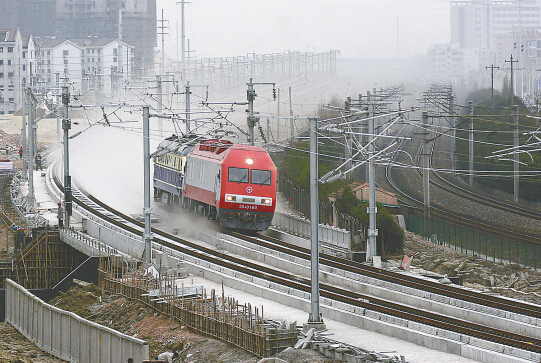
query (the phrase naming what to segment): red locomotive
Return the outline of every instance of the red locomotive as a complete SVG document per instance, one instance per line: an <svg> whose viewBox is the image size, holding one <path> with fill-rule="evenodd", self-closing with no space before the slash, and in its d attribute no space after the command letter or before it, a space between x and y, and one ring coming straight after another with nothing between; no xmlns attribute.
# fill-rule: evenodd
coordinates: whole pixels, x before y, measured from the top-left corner
<svg viewBox="0 0 541 363"><path fill-rule="evenodd" d="M222 226L229 228L257 231L266 229L270 226L276 206L277 169L267 152L260 147L242 145L223 140L208 139L198 142L193 138L178 138L174 135L161 142L154 156L154 199L169 204L177 204L187 209L194 210L219 221Z"/></svg>

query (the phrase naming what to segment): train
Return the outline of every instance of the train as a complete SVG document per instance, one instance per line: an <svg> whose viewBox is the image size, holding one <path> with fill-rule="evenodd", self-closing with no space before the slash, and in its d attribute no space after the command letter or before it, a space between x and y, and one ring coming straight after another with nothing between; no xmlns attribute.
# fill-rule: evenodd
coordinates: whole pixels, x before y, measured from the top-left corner
<svg viewBox="0 0 541 363"><path fill-rule="evenodd" d="M235 144L227 140L212 138L201 138L193 135L181 137L172 135L161 142L153 154L154 168L153 178L154 200L166 204L176 206L197 212L217 221L225 228L252 231L263 231L268 229L271 224L276 206L277 168L268 153L262 147Z"/></svg>

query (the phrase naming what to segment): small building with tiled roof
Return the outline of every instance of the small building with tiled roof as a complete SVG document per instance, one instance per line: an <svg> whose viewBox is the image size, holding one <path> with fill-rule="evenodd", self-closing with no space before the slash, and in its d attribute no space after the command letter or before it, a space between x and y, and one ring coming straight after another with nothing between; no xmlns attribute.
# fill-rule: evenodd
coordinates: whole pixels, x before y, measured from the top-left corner
<svg viewBox="0 0 541 363"><path fill-rule="evenodd" d="M380 188L376 186L376 202L377 202L390 207L397 207L397 198L395 194ZM369 201L369 183L352 182L348 185L352 192L355 194L356 198L362 201ZM332 202L336 201L342 194L343 190L342 188L335 192L331 193L329 196L329 200Z"/></svg>

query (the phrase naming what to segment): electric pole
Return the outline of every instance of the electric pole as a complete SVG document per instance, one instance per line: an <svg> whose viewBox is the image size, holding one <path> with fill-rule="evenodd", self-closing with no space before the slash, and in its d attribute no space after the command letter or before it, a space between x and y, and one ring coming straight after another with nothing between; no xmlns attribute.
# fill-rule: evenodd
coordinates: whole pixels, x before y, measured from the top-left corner
<svg viewBox="0 0 541 363"><path fill-rule="evenodd" d="M157 112L161 115L163 111L162 107L163 103L162 95L163 89L162 80L160 75L156 75L157 99ZM163 138L163 122L161 118L159 120L159 136Z"/></svg>
<svg viewBox="0 0 541 363"><path fill-rule="evenodd" d="M494 70L496 69L500 69L499 67L492 65L490 67L488 66L485 67L485 69L491 69L491 102L492 108L494 105Z"/></svg>
<svg viewBox="0 0 541 363"><path fill-rule="evenodd" d="M186 134L189 134L190 132L190 109L191 111L190 102L190 97L191 93L190 88L190 83L188 80L185 89L186 87Z"/></svg>
<svg viewBox="0 0 541 363"><path fill-rule="evenodd" d="M320 314L319 303L319 253L318 239L319 219L318 178L318 140L317 134L318 118L310 118L310 204L311 236L311 312L308 321L308 325L315 325L324 329L323 321Z"/></svg>
<svg viewBox="0 0 541 363"><path fill-rule="evenodd" d="M162 24L156 28L158 28L161 31L156 34L161 35L162 39L162 53L161 58L162 56L161 63L161 70L162 74L164 72L165 64L164 42L164 36L170 33L164 32L167 27L164 23L169 21L164 19L164 11L162 8L162 18L157 20Z"/></svg>
<svg viewBox="0 0 541 363"><path fill-rule="evenodd" d="M185 4L186 4L185 0L180 0L182 1L177 1L177 5L181 3L181 71L183 71L185 66L185 13ZM178 40L177 42L177 48L178 46ZM178 38L178 33L177 36Z"/></svg>
<svg viewBox="0 0 541 363"><path fill-rule="evenodd" d="M518 105L514 105L513 108L514 127L513 138L513 150L514 148L513 169L514 172L513 175L514 197L514 201L518 203L519 201L519 154L518 150L519 144L519 122Z"/></svg>
<svg viewBox="0 0 541 363"><path fill-rule="evenodd" d="M293 137L294 133L294 119L292 118L293 114L292 103L292 91L290 86L289 89L289 108L290 112L289 112L291 117L290 122L290 137Z"/></svg>
<svg viewBox="0 0 541 363"><path fill-rule="evenodd" d="M255 92L254 87L255 84L262 85L273 85L273 99L276 100L277 98L275 86L275 83L262 82L254 83L251 77L250 80L247 84L248 88L247 92L248 108L247 112L248 112L247 122L248 130L248 143L253 146L255 141L254 128L257 122L259 122L259 117L253 116L255 115L254 110L254 101L257 95Z"/></svg>
<svg viewBox="0 0 541 363"><path fill-rule="evenodd" d="M473 102L469 100L469 113L470 113L469 132L469 185L472 189L473 187L474 161L474 124L473 119L474 113Z"/></svg>
<svg viewBox="0 0 541 363"><path fill-rule="evenodd" d="M26 136L27 132L26 111L27 97L26 86L27 85L23 84L23 91L22 114L22 143L21 147L23 162L23 177L26 178L28 177L27 154L27 138Z"/></svg>
<svg viewBox="0 0 541 363"><path fill-rule="evenodd" d="M369 154L368 167L369 197L369 205L368 209L369 219L368 240L367 257L367 262L374 261L373 257L377 255L376 241L378 234L378 230L376 227L376 218L377 210L375 189L376 187L376 183L375 179L376 173L375 169L376 165L374 160L375 156L375 117L374 104L370 103L368 106L369 113L368 128L368 150Z"/></svg>
<svg viewBox="0 0 541 363"><path fill-rule="evenodd" d="M35 123L35 114L34 110L37 105L33 92L31 88L29 88L27 93L28 99L28 131L29 135L28 139L28 167L29 171L28 175L29 187L29 199L33 207L34 204L34 193L33 172L34 168L35 146L34 138L36 134L33 128L37 126Z"/></svg>
<svg viewBox="0 0 541 363"><path fill-rule="evenodd" d="M515 106L514 105L514 80L513 63L518 63L518 61L517 60L513 60L513 56L511 53L510 60L506 60L504 61L510 63L511 67L510 68L511 74L510 78L511 84L511 107Z"/></svg>
<svg viewBox="0 0 541 363"><path fill-rule="evenodd" d="M248 84L247 98L248 102L248 116L247 120L248 132L248 143L253 146L255 141L254 136L254 127L256 122L256 118L254 116L254 102L256 95L254 88L253 80L254 79L250 78L250 82Z"/></svg>
<svg viewBox="0 0 541 363"><path fill-rule="evenodd" d="M451 164L451 166L453 173L456 169L456 118L454 115L454 99L453 95L450 91L448 94L449 110L449 112L451 116L451 124L452 128L450 144Z"/></svg>
<svg viewBox="0 0 541 363"><path fill-rule="evenodd" d="M429 158L430 154L429 147L429 132L428 117L429 117L427 112L423 112L422 117L422 121L424 129L423 134L422 166L423 170L423 197L424 209L423 207L424 215L424 225L425 235L429 237L430 235L430 201L429 178Z"/></svg>
<svg viewBox="0 0 541 363"><path fill-rule="evenodd" d="M151 229L151 220L150 191L151 186L150 179L150 147L149 140L150 136L149 127L149 106L143 106L143 125L144 159L144 219L145 225L143 238L145 245L145 261L148 265L152 263L152 241L153 237Z"/></svg>
<svg viewBox="0 0 541 363"><path fill-rule="evenodd" d="M71 127L71 122L68 117L69 101L70 96L68 87L64 86L62 94L63 112L64 119L63 117L62 127L64 131L63 137L64 169L64 202L65 214L66 228L69 229L70 227L70 217L72 214L72 199L71 182L71 178L69 174L69 162L68 133Z"/></svg>

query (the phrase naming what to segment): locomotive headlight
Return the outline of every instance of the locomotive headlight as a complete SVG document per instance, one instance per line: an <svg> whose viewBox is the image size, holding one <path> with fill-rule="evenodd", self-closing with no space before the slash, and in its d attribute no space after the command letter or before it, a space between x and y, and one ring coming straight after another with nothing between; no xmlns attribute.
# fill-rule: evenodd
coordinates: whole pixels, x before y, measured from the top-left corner
<svg viewBox="0 0 541 363"><path fill-rule="evenodd" d="M250 158L246 159L247 166L248 165L253 165L253 159L251 158Z"/></svg>
<svg viewBox="0 0 541 363"><path fill-rule="evenodd" d="M272 199L268 198L262 198L262 204L269 205L271 205L272 201Z"/></svg>
<svg viewBox="0 0 541 363"><path fill-rule="evenodd" d="M227 195L226 197L226 201L236 201L236 196L231 195Z"/></svg>

